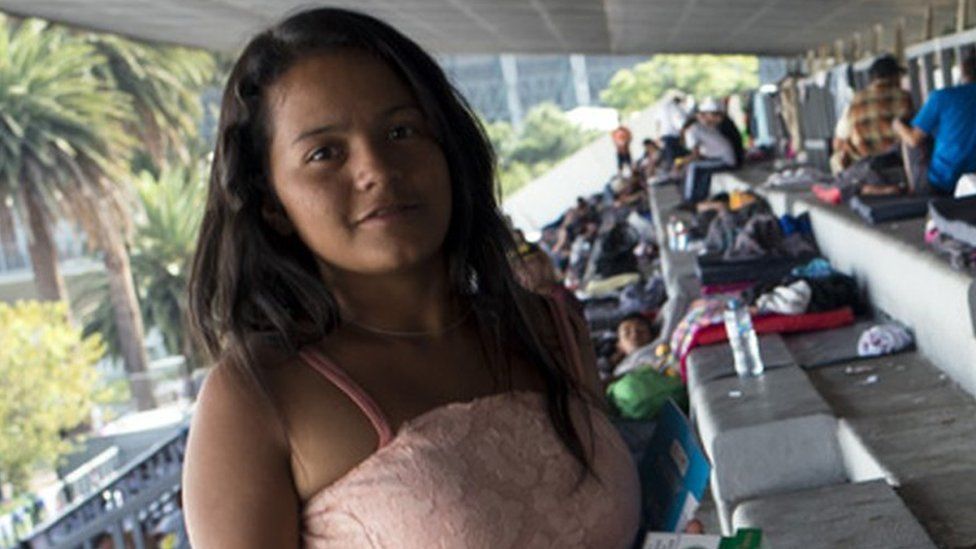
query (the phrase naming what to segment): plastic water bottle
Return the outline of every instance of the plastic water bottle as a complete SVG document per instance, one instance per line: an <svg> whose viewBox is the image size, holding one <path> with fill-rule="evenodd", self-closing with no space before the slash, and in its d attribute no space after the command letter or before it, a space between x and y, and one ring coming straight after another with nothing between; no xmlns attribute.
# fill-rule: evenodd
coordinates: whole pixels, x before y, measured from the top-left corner
<svg viewBox="0 0 976 549"><path fill-rule="evenodd" d="M677 250L677 226L678 220L676 216L671 216L668 221L666 228L668 243L668 249L673 250Z"/></svg>
<svg viewBox="0 0 976 549"><path fill-rule="evenodd" d="M761 376L764 370L764 365L760 354L757 335L753 327L749 310L740 299L734 298L728 301L724 314L724 320L729 342L733 352L736 372L740 377Z"/></svg>

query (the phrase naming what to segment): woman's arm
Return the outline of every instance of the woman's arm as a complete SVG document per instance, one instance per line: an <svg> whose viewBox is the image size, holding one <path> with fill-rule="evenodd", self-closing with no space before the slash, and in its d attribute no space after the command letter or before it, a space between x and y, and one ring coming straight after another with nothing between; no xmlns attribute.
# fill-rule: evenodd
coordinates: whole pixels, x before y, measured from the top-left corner
<svg viewBox="0 0 976 549"><path fill-rule="evenodd" d="M183 475L184 512L192 546L197 549L234 547L238 548L299 547L299 502L291 475L289 448L284 430L270 401L253 385L226 365L220 365L211 373L200 395L191 427Z"/></svg>

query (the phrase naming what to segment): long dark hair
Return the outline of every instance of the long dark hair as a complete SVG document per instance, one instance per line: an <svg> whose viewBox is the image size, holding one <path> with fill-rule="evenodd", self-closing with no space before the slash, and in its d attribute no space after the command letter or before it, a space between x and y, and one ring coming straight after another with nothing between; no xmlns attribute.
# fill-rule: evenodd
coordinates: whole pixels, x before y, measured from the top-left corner
<svg viewBox="0 0 976 549"><path fill-rule="evenodd" d="M236 366L259 382L263 379L257 353L268 346L290 352L323 338L340 326L339 307L320 275L312 253L296 235L283 236L272 228L261 213L263 204L278 204L269 177L269 116L266 91L283 73L305 56L337 50L362 50L385 62L411 89L437 137L448 163L452 189L452 216L443 246L453 293L469 301L476 312L487 353L513 350L536 365L545 383L550 421L562 441L585 469L592 472L590 460L570 416L569 398L583 396L579 383L571 374L565 351L559 358L547 350L530 320L544 318L540 299L520 288L508 263L515 246L493 194L495 156L480 123L430 55L395 29L375 18L346 10L323 8L298 13L250 40L234 66L224 92L207 202L189 284L190 323L213 358Z"/></svg>

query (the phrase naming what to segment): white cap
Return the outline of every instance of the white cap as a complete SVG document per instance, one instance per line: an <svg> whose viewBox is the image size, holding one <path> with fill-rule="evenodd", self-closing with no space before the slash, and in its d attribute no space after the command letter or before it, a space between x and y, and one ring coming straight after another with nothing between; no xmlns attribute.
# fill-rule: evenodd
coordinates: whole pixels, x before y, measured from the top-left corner
<svg viewBox="0 0 976 549"><path fill-rule="evenodd" d="M720 113L724 111L724 110L721 104L713 98L705 98L698 107L698 112L709 112Z"/></svg>

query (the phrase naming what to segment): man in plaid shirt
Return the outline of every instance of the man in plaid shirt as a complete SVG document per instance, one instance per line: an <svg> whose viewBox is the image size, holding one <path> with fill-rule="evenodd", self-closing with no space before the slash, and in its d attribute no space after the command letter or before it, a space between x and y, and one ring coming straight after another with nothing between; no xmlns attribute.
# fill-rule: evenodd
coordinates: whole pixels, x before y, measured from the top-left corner
<svg viewBox="0 0 976 549"><path fill-rule="evenodd" d="M870 85L856 94L848 108L846 126L850 134L842 145L848 165L863 158L880 154L891 150L898 142L898 136L893 126L894 119L909 119L914 112L910 95L900 88L899 80L903 70L892 55L884 55L875 60L869 68Z"/></svg>

